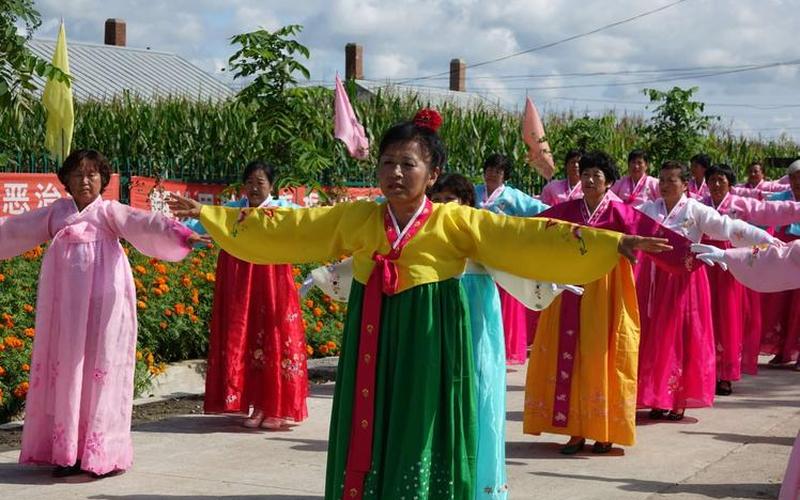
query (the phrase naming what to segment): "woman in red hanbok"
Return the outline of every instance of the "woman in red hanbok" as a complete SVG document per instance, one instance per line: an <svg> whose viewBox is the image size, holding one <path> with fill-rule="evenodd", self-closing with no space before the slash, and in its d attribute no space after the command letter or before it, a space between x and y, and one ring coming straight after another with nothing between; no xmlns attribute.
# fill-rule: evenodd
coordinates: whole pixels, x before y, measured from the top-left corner
<svg viewBox="0 0 800 500"><path fill-rule="evenodd" d="M285 426L288 421L300 422L307 417L306 401L308 388L304 331L299 301L290 265L258 265L239 260L222 250L218 258L209 350L204 409L206 413L249 413L252 406L252 414L243 422L246 427L276 429ZM245 197L228 205L242 207L284 207L292 205L270 196L274 179L274 167L261 162L251 162L243 173ZM189 226L201 233L206 232L198 221L192 221Z"/></svg>

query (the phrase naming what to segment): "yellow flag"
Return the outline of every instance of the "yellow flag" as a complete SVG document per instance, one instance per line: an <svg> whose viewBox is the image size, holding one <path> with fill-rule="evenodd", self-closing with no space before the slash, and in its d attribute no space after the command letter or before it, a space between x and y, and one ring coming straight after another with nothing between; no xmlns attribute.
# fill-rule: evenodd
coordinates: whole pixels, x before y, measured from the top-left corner
<svg viewBox="0 0 800 500"><path fill-rule="evenodd" d="M45 86L43 96L43 103L47 116L45 140L45 146L52 158L57 158L59 165L70 152L74 123L74 115L72 91L68 83L57 80L51 76ZM62 21L60 28L53 57L52 64L63 72L69 75L69 65L64 25Z"/></svg>

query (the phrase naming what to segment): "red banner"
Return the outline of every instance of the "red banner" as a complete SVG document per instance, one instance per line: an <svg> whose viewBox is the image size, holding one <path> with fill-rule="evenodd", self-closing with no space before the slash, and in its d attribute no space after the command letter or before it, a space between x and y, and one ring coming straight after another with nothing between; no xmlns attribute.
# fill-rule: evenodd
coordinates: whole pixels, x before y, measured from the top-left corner
<svg viewBox="0 0 800 500"><path fill-rule="evenodd" d="M48 206L60 198L68 196L64 187L55 174L0 173L0 216L15 215ZM109 184L102 195L105 200L119 200L120 185L119 174L113 174Z"/></svg>
<svg viewBox="0 0 800 500"><path fill-rule="evenodd" d="M227 185L215 184L189 183L178 181L164 180L157 186L156 178L135 176L131 178L130 202L132 207L168 212L165 203L167 193L174 193L193 198L205 204L221 204L228 201L229 197L222 197ZM381 194L379 188L346 188L340 189L324 188L328 196L338 202L343 201L366 199L374 199ZM310 192L304 187L281 189L280 198L301 206L318 206L322 199L317 191Z"/></svg>

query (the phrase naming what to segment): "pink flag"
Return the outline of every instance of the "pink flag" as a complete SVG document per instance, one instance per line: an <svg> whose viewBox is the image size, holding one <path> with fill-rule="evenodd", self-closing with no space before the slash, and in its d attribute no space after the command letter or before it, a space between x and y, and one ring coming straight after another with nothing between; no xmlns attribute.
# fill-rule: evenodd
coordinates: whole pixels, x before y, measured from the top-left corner
<svg viewBox="0 0 800 500"><path fill-rule="evenodd" d="M339 139L345 144L350 155L355 158L360 159L367 159L369 152L369 141L366 135L363 127L358 121L351 105L347 94L337 73L335 82L334 123L334 136Z"/></svg>
<svg viewBox="0 0 800 500"><path fill-rule="evenodd" d="M555 171L554 161L547 142L542 139L545 137L544 127L538 112L531 99L528 96L526 103L522 124L522 131L523 139L528 147L528 163L540 173L544 177L549 180L553 175Z"/></svg>

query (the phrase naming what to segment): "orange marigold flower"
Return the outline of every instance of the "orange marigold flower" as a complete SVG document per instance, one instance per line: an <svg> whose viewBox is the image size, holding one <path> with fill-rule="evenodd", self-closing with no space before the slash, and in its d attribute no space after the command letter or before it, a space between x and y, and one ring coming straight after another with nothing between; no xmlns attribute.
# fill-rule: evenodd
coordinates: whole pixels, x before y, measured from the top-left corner
<svg viewBox="0 0 800 500"><path fill-rule="evenodd" d="M186 308L186 312L189 314L194 314L195 311L193 306L189 306L187 307Z"/></svg>
<svg viewBox="0 0 800 500"><path fill-rule="evenodd" d="M292 273L295 277L300 275L301 274L301 270L297 267L292 267Z"/></svg>
<svg viewBox="0 0 800 500"><path fill-rule="evenodd" d="M139 362L140 361L143 359L143 355L141 351L137 351L136 354L136 358Z"/></svg>
<svg viewBox="0 0 800 500"><path fill-rule="evenodd" d="M205 251L199 251L198 254L200 258L205 258L207 254L206 253Z"/></svg>
<svg viewBox="0 0 800 500"><path fill-rule="evenodd" d="M13 393L16 397L21 399L22 398L27 394L29 388L29 384L27 381L23 381L25 382L21 382L14 390Z"/></svg>
<svg viewBox="0 0 800 500"><path fill-rule="evenodd" d="M329 350L335 350L337 347L336 343L332 341L328 341L326 344Z"/></svg>
<svg viewBox="0 0 800 500"><path fill-rule="evenodd" d="M159 289L164 293L168 293L170 289L169 290L169 286L165 284L161 284L160 286L159 284Z"/></svg>
<svg viewBox="0 0 800 500"><path fill-rule="evenodd" d="M308 356L309 356L313 355L313 348L311 345L307 344L306 345L306 352Z"/></svg>
<svg viewBox="0 0 800 500"><path fill-rule="evenodd" d="M159 288L153 288L152 290L155 295L158 296L163 296L164 292Z"/></svg>
<svg viewBox="0 0 800 500"><path fill-rule="evenodd" d="M307 321L304 319L302 319L302 324L304 329L307 328Z"/></svg>
<svg viewBox="0 0 800 500"><path fill-rule="evenodd" d="M6 281L4 280L6 279L4 274L0 273L0 282Z"/></svg>
<svg viewBox="0 0 800 500"><path fill-rule="evenodd" d="M167 329L168 324L165 322L163 321L159 323L159 327L164 330Z"/></svg>
<svg viewBox="0 0 800 500"><path fill-rule="evenodd" d="M306 306L306 307L311 308L314 306L314 301L310 299L308 299L304 302Z"/></svg>
<svg viewBox="0 0 800 500"><path fill-rule="evenodd" d="M322 309L318 307L315 307L312 312L315 317L319 317L323 315L323 313L324 313Z"/></svg>
<svg viewBox="0 0 800 500"><path fill-rule="evenodd" d="M186 311L186 307L183 303L179 303L174 305L175 312L179 315L183 315Z"/></svg>
<svg viewBox="0 0 800 500"><path fill-rule="evenodd" d="M4 338L4 343L7 347L12 348L21 348L24 346L24 342L18 338L14 336L8 336Z"/></svg>
<svg viewBox="0 0 800 500"><path fill-rule="evenodd" d="M327 354L329 351L329 349L327 345L324 344L319 346L318 351L322 354Z"/></svg>
<svg viewBox="0 0 800 500"><path fill-rule="evenodd" d="M4 376L6 374L6 370L1 366L0 367L0 376Z"/></svg>
<svg viewBox="0 0 800 500"><path fill-rule="evenodd" d="M168 307L169 308L165 308L164 313L168 317L172 315L173 313L172 309Z"/></svg>
<svg viewBox="0 0 800 500"><path fill-rule="evenodd" d="M6 346L2 343L0 343L0 352L4 351Z"/></svg>
<svg viewBox="0 0 800 500"><path fill-rule="evenodd" d="M190 277L188 276L184 276L181 281L182 285L188 288L189 287L190 287L192 283Z"/></svg>
<svg viewBox="0 0 800 500"><path fill-rule="evenodd" d="M295 282L295 288L298 290L302 287L302 283L298 282Z"/></svg>
<svg viewBox="0 0 800 500"><path fill-rule="evenodd" d="M195 257L194 259L193 257L191 261L193 265L197 266L201 264L201 260L200 259Z"/></svg>
<svg viewBox="0 0 800 500"><path fill-rule="evenodd" d="M167 269L165 265L160 263L154 265L154 269L160 274L165 274L167 273Z"/></svg>
<svg viewBox="0 0 800 500"><path fill-rule="evenodd" d="M193 322L197 322L199 320L198 316L194 315L195 314L190 314L189 316L191 321Z"/></svg>
<svg viewBox="0 0 800 500"><path fill-rule="evenodd" d="M332 302L331 301L331 297L327 295L323 295L323 302L328 303Z"/></svg>
<svg viewBox="0 0 800 500"><path fill-rule="evenodd" d="M25 328L23 332L25 336L29 338L33 338L35 335L35 329L33 328Z"/></svg>
<svg viewBox="0 0 800 500"><path fill-rule="evenodd" d="M148 352L146 359L147 363L151 365L154 363L154 354L153 356L152 352Z"/></svg>
<svg viewBox="0 0 800 500"><path fill-rule="evenodd" d="M316 326L321 329L324 325L322 322L323 321L317 321L315 326Z"/></svg>
<svg viewBox="0 0 800 500"><path fill-rule="evenodd" d="M154 284L159 286L165 284L166 284L166 278L162 277L158 277L155 281Z"/></svg>
<svg viewBox="0 0 800 500"><path fill-rule="evenodd" d="M26 363L25 363L21 365L21 370L25 372L29 372L30 370L30 365Z"/></svg>
<svg viewBox="0 0 800 500"><path fill-rule="evenodd" d="M34 307L32 305L28 304L24 304L23 306L23 310L28 313L30 313L34 311Z"/></svg>
<svg viewBox="0 0 800 500"><path fill-rule="evenodd" d="M147 308L147 304L143 301L141 301L141 300L137 302L137 307L140 309L145 309Z"/></svg>
<svg viewBox="0 0 800 500"><path fill-rule="evenodd" d="M208 282L215 282L215 274L213 273L206 273L205 277Z"/></svg>
<svg viewBox="0 0 800 500"><path fill-rule="evenodd" d="M328 307L329 312L334 313L338 311L338 306L335 304L330 304Z"/></svg>
<svg viewBox="0 0 800 500"><path fill-rule="evenodd" d="M125 247L123 247L124 254L127 256L129 256L129 249Z"/></svg>
<svg viewBox="0 0 800 500"><path fill-rule="evenodd" d="M317 333L321 332L321 330L322 328L318 325L317 324L314 328L314 331L319 332Z"/></svg>
<svg viewBox="0 0 800 500"><path fill-rule="evenodd" d="M137 272L141 274L147 274L147 269L140 265L136 265L134 269Z"/></svg>

